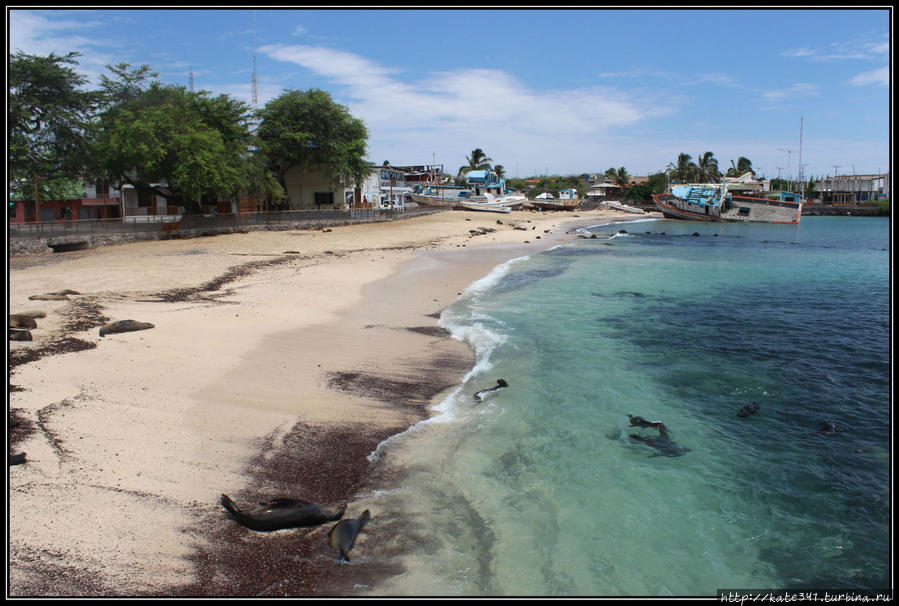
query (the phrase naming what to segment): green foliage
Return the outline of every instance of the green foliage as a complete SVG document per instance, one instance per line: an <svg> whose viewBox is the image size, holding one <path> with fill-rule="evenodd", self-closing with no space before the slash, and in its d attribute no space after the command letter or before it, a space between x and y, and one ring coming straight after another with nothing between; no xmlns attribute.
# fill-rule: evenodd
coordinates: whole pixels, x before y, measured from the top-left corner
<svg viewBox="0 0 899 606"><path fill-rule="evenodd" d="M98 156L112 176L120 176L138 188L150 188L153 182L166 181L168 189L155 189L157 194L172 200L197 201L204 197L236 192L242 184L242 178L246 173L249 108L243 103L225 95L211 97L204 91L193 93L183 87L162 85L155 81L149 88L108 109L101 118L102 130L98 140Z"/></svg>
<svg viewBox="0 0 899 606"><path fill-rule="evenodd" d="M17 183L27 180L38 183L39 198L50 194L58 188L40 185L40 181L53 181L64 177L75 178L84 172L91 144L91 118L98 101L98 94L80 89L88 80L74 70L78 53L71 52L61 57L52 53L46 57L29 55L19 51L9 61L9 95L8 153L9 181Z"/></svg>
<svg viewBox="0 0 899 606"><path fill-rule="evenodd" d="M472 151L471 156L466 156L467 165L461 166L457 174L457 181L463 181L466 175L473 170L490 170L493 160L486 155L481 148L477 148Z"/></svg>
<svg viewBox="0 0 899 606"><path fill-rule="evenodd" d="M261 122L257 133L261 148L270 160L270 165L280 183L284 184L284 175L293 166L322 170L334 185L358 185L373 171L369 163L364 157L368 132L363 122L353 117L345 107L334 102L328 93L317 89L311 89L306 91L286 91L268 103L259 113Z"/></svg>

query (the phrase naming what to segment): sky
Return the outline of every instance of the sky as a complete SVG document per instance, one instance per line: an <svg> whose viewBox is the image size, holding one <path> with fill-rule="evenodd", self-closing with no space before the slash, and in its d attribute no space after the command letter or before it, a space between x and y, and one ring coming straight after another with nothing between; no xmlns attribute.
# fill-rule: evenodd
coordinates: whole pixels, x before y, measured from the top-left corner
<svg viewBox="0 0 899 606"><path fill-rule="evenodd" d="M807 177L888 172L891 158L891 12L889 8L703 9L509 8L477 9L349 8L107 9L45 9L7 6L8 52L38 55L80 53L78 69L96 87L108 64L150 65L163 83L182 85L235 97L251 106L254 53L259 109L286 90L322 89L367 125L367 158L375 164L401 165L442 164L453 175L476 147L504 169L508 177L596 173L623 166L632 176L661 172L683 152L695 159L711 150L723 171L744 155L763 176L788 178Z"/></svg>

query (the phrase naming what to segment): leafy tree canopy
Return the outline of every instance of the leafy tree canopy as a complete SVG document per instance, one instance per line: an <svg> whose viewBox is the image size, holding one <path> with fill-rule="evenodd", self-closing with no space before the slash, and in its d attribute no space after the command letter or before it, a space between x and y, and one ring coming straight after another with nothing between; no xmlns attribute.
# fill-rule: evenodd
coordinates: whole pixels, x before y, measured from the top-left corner
<svg viewBox="0 0 899 606"><path fill-rule="evenodd" d="M305 91L288 90L267 103L259 113L260 123L257 133L261 146L271 163L271 168L283 186L285 173L293 166L323 170L332 184L349 185L359 185L372 171L370 163L364 158L368 134L367 129L362 121L353 117L345 107L334 102L328 93L316 88Z"/></svg>
<svg viewBox="0 0 899 606"><path fill-rule="evenodd" d="M34 183L39 199L47 199L39 194L50 189L39 187L39 181L79 176L84 170L91 143L91 118L98 101L97 94L81 88L88 80L74 70L79 54L73 52L61 57L52 53L46 57L29 55L19 51L9 61L9 93L8 156L10 181L18 183L28 179Z"/></svg>
<svg viewBox="0 0 899 606"><path fill-rule="evenodd" d="M249 109L246 104L225 95L212 97L206 92L192 93L183 87L163 85L155 81L151 86L107 110L101 118L102 129L98 142L98 154L112 176L119 176L136 187L149 188L153 182L166 181L168 189L155 189L156 193L171 200L197 201L203 197L236 192L241 185L241 176L246 173L249 137L248 126Z"/></svg>

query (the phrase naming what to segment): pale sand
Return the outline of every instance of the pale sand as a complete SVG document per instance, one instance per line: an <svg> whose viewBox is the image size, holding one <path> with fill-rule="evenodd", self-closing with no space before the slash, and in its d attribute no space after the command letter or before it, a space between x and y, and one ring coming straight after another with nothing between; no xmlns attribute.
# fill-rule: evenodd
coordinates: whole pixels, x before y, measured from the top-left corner
<svg viewBox="0 0 899 606"><path fill-rule="evenodd" d="M9 595L244 595L256 593L315 594L322 567L332 560L322 531L261 534L244 529L226 517L217 499L223 492L246 504L286 495L332 506L351 497L365 478L365 456L379 441L427 415L427 403L458 382L474 360L466 345L440 336L435 315L451 304L465 287L503 261L574 238L568 227L635 219L633 215L603 211L494 214L452 211L398 222L335 227L330 231L255 232L189 239L130 243L77 252L9 258L9 313L44 311L31 342L10 342L11 360L66 336L75 339L59 347L82 350L47 356L13 367L9 405L31 430L12 450L27 453L27 464L9 467ZM152 322L154 329L98 337L102 319ZM271 589L284 565L282 549L303 550L291 575L301 580ZM69 301L31 301L27 297L69 288L80 292ZM232 280L201 293L175 292L199 287L238 268ZM485 235L470 235L478 226L497 230ZM237 544L231 563L222 559Z"/></svg>

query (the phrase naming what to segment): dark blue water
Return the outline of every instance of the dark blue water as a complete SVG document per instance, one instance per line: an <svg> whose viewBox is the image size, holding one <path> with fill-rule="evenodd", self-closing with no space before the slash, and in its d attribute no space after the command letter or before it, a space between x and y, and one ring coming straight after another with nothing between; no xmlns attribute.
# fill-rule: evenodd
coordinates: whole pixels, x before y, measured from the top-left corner
<svg viewBox="0 0 899 606"><path fill-rule="evenodd" d="M374 593L410 595L713 595L718 588L873 589L889 587L890 391L890 302L889 221L876 218L804 217L800 225L713 225L663 220L595 228L597 237L508 262L471 287L444 315L441 323L477 349L479 362L460 388L437 408L435 417L394 440L379 453L405 472L395 489L371 497L373 506L403 519L410 539L396 558L407 570L376 588ZM658 429L629 427L629 414L664 422L671 451L660 451L629 434L659 439ZM476 404L471 395L502 377L510 384ZM746 418L736 412L754 402L759 410ZM828 421L840 431L828 435L818 431Z"/></svg>

